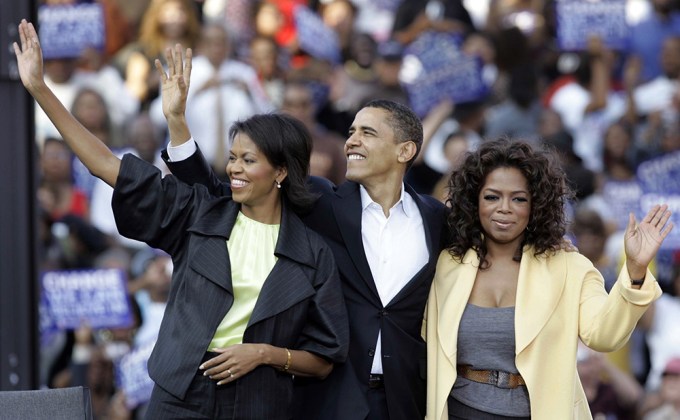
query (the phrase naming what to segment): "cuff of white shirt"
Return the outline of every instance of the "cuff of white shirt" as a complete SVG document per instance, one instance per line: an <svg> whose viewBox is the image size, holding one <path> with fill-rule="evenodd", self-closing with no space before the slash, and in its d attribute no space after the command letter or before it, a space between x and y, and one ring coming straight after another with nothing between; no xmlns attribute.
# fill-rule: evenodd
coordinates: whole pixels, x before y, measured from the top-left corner
<svg viewBox="0 0 680 420"><path fill-rule="evenodd" d="M184 143L178 146L172 146L168 143L167 149L168 157L171 162L177 162L185 160L191 156L197 151L197 147L193 137Z"/></svg>

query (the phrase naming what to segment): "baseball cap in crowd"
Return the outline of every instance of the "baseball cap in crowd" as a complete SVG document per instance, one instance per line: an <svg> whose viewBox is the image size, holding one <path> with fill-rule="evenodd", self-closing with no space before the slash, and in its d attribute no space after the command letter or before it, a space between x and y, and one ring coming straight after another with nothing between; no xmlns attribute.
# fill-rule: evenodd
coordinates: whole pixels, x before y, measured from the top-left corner
<svg viewBox="0 0 680 420"><path fill-rule="evenodd" d="M674 357L667 362L665 367L663 371L663 376L672 375L680 375L680 357Z"/></svg>

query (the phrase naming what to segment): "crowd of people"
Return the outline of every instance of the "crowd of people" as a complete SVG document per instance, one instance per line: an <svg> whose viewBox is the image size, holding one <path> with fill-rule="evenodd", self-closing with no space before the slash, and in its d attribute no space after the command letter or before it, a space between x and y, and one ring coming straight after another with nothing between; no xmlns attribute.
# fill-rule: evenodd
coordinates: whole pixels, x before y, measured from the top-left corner
<svg viewBox="0 0 680 420"><path fill-rule="evenodd" d="M671 230L666 206L638 209L651 181L639 168L680 152L680 4L671 0L628 0L629 42L624 48L591 36L581 50L560 50L556 1L478 0L381 1L341 0L102 0L91 2L45 0L43 8L88 2L103 6L106 44L73 56L45 55L40 77L27 71L38 42L26 24L16 53L25 60L22 80L36 100L36 140L40 149L39 225L43 271L117 267L126 273L135 323L128 328L62 330L43 335L40 378L43 387L90 386L96 418L135 418L171 415L166 407L205 401L208 393L225 404L206 416L260 418L410 419L548 417L557 410L585 417L671 419L680 416L680 323L680 255L670 247L658 249ZM431 33L456 35L461 54L479 57L486 93L472 100L443 99L418 116L403 77L414 42ZM260 286L220 310L208 306L229 287L219 278L193 296L184 279L208 258L190 262L198 237L226 238L232 266L221 267L237 288L255 276ZM117 377L117 365L128 352L158 341L148 367L156 385L151 400L130 405ZM257 301L275 293L284 300L288 289L269 290L269 277L282 276L282 260L306 274L315 297L297 296L270 319L258 312ZM302 6L311 10L334 36L337 58L322 57L301 34L298 12ZM211 207L230 214L224 202L237 202L241 211L224 220L227 233L199 226ZM235 411L232 403L242 390L265 386L262 395L281 397L264 405L252 397ZM308 244L307 257L283 246L302 232ZM240 356L224 349L248 342L266 346ZM46 89L74 116L73 124L42 89L42 69ZM191 380L192 371L207 371L212 381ZM674 178L673 169L653 174L658 182ZM254 316L273 322L253 329L248 320ZM260 249L246 239L254 235L268 237ZM488 372L503 373L503 383L486 381ZM561 364L546 361L558 347ZM287 379L296 376L294 397ZM219 393L206 392L217 380ZM306 167L313 177L304 187ZM172 354L187 353L181 364ZM164 217L176 221L169 230ZM257 272L241 272L251 264Z"/></svg>

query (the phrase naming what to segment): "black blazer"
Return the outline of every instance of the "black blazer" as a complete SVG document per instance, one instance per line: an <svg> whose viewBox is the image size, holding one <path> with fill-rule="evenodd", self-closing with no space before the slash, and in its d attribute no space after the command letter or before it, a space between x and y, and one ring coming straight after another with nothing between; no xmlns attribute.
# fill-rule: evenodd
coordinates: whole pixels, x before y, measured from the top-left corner
<svg viewBox="0 0 680 420"><path fill-rule="evenodd" d="M422 419L425 415L425 391L426 349L421 333L424 310L439 253L443 248L446 211L445 206L430 196L419 195L407 185L406 192L412 196L421 212L430 256L428 262L410 281L387 306L382 305L365 255L361 233L361 201L359 185L353 182L346 182L337 187L325 179L312 177L312 186L321 195L313 210L303 218L304 223L322 235L332 250L340 273L350 324L350 348L347 362L335 366L333 372L323 381L296 379L296 417L302 420L315 419L364 419L368 414L368 380L379 330L382 331L382 360L390 420L405 420ZM169 162L164 151L163 156L172 172L185 182L206 184L213 194L222 195L228 190L212 172L199 151L188 159L180 162Z"/></svg>
<svg viewBox="0 0 680 420"><path fill-rule="evenodd" d="M226 244L240 207L229 195L219 198L212 197L203 186L190 187L171 176L162 177L156 168L130 155L123 158L112 201L117 225L121 234L164 250L172 256L174 265L172 285L158 339L148 364L150 375L157 385L179 398L184 397L217 327L233 303L230 261ZM284 205L280 231L275 250L278 260L264 283L243 338L244 342L267 343L277 346L309 351L335 362L344 361L348 345L347 317L340 284L332 254L322 239L304 225L298 217ZM293 381L291 376L268 366L260 366L237 381L237 418L288 419L292 416Z"/></svg>

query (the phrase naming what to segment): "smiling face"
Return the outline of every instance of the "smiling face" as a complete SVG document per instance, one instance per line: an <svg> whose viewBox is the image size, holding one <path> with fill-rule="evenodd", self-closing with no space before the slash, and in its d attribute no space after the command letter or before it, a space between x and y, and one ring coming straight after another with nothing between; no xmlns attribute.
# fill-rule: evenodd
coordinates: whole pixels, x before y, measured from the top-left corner
<svg viewBox="0 0 680 420"><path fill-rule="evenodd" d="M528 186L527 180L519 169L510 167L499 167L488 174L479 194L479 216L481 225L488 243L520 245L530 218L531 208L531 198Z"/></svg>
<svg viewBox="0 0 680 420"><path fill-rule="evenodd" d="M236 133L230 152L227 171L231 184L232 198L242 204L242 212L250 218L257 220L255 214L266 210L270 205L272 210L278 206L280 191L276 186L276 180L280 183L285 179L287 173L284 168L275 168L252 140L246 135L242 133Z"/></svg>
<svg viewBox="0 0 680 420"><path fill-rule="evenodd" d="M357 113L349 132L349 137L345 144L345 151L347 158L347 179L364 185L378 183L395 175L395 171L400 177L405 166L399 163L400 150L404 147L404 143L397 143L393 129L388 123L389 113L384 109L368 107L361 110Z"/></svg>

